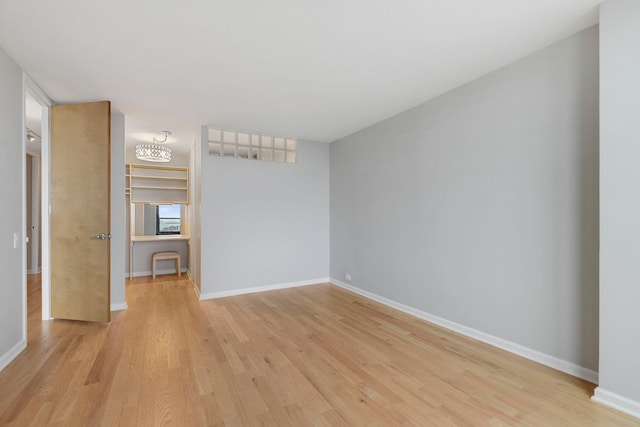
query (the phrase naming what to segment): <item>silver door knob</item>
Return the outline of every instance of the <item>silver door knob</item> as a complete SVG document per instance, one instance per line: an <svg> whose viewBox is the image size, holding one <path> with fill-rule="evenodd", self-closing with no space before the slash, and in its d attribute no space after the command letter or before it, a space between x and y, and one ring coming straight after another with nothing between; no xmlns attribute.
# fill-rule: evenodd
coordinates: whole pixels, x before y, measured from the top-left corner
<svg viewBox="0 0 640 427"><path fill-rule="evenodd" d="M107 237L105 233L102 233L94 236L90 236L90 239L94 239L105 240Z"/></svg>

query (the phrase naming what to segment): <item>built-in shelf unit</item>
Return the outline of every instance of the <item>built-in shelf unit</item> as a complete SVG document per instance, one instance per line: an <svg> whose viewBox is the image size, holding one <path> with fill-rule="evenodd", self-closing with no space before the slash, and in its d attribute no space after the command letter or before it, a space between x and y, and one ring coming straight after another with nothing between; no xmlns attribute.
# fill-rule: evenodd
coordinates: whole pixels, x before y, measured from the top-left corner
<svg viewBox="0 0 640 427"><path fill-rule="evenodd" d="M129 276L131 280L134 275L134 244L151 245L155 242L185 241L188 247L190 238L187 212L189 201L189 171L187 167L169 167L152 165L126 164L125 184L126 188L126 193L129 197L129 240L130 244L129 251ZM149 205L162 205L181 204L181 235L175 235L136 235L136 230L141 234L145 233L137 228L137 224L144 220L144 206Z"/></svg>
<svg viewBox="0 0 640 427"><path fill-rule="evenodd" d="M184 167L165 167L150 165L126 164L126 192L130 197L130 203L162 203L166 204L170 203L189 204L189 177L188 168Z"/></svg>

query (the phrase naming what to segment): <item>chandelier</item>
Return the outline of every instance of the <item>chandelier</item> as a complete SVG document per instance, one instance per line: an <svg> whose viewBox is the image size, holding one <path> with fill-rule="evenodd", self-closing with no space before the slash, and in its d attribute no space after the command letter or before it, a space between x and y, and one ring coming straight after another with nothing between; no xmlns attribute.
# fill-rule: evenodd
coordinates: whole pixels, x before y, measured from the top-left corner
<svg viewBox="0 0 640 427"><path fill-rule="evenodd" d="M136 157L139 160L151 162L169 162L171 159L171 148L161 144L166 142L171 132L169 131L161 131L165 134L164 139L158 141L154 136L152 144L138 144L135 149Z"/></svg>

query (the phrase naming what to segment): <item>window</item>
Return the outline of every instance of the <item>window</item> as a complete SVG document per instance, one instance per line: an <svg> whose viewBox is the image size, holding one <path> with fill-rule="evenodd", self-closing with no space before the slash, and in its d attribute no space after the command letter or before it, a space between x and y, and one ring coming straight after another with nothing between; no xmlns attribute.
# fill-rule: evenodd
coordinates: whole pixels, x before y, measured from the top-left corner
<svg viewBox="0 0 640 427"><path fill-rule="evenodd" d="M291 163L296 163L297 159L297 140L288 138L268 136L264 135L246 132L239 132L209 128L208 131L208 146L210 155L225 157L230 157Z"/></svg>
<svg viewBox="0 0 640 427"><path fill-rule="evenodd" d="M171 204L169 205L160 205L156 206L156 235L160 235L181 234L181 204Z"/></svg>

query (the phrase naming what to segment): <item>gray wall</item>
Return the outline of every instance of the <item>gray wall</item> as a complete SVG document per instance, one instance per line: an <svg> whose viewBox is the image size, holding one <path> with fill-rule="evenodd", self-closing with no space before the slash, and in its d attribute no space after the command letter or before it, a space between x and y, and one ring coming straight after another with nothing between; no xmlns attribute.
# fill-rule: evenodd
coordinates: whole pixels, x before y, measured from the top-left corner
<svg viewBox="0 0 640 427"><path fill-rule="evenodd" d="M23 275L23 258L22 254L23 230L22 212L23 210L21 185L25 158L22 152L23 136L23 94L22 71L0 47L0 182L5 183L0 190L0 199L5 208L0 209L0 223L2 227L0 234L0 270L2 277L0 284L0 369L6 360L9 351L16 348L24 338L23 333L24 324ZM19 233L19 244L17 249L13 248L14 233Z"/></svg>
<svg viewBox="0 0 640 427"><path fill-rule="evenodd" d="M308 280L327 278L329 271L329 145L302 141L298 142L298 162L294 164L208 156L206 140L202 145L201 174L201 283L203 296L209 293Z"/></svg>
<svg viewBox="0 0 640 427"><path fill-rule="evenodd" d="M601 132L600 136L601 166L600 188L602 194L600 204L601 221L600 284L600 383L595 395L607 398L612 396L601 396L603 390L634 401L636 416L640 416L640 49L640 2L636 0L605 1L600 8L601 91L600 116Z"/></svg>
<svg viewBox="0 0 640 427"><path fill-rule="evenodd" d="M200 246L200 231L201 193L200 189L201 185L201 161L200 138L196 138L193 143L190 155L190 181L192 185L190 185L190 200L193 201L193 207L189 210L190 218L190 248L189 270L191 277L194 282L194 287L199 295L201 287L201 280L200 267L201 263Z"/></svg>
<svg viewBox="0 0 640 427"><path fill-rule="evenodd" d="M181 271L186 272L189 265L189 251L187 241L163 241L161 242L139 242L134 244L134 254L133 271L135 277L144 276L151 276L152 272L152 267L151 262L153 253L164 251L175 251L180 253L181 257ZM157 261L157 274L175 274L175 261L171 260Z"/></svg>
<svg viewBox="0 0 640 427"><path fill-rule="evenodd" d="M344 282L346 272L352 275L351 285L440 317L592 370L597 369L598 359L598 29L593 27L415 108L331 144L331 277Z"/></svg>
<svg viewBox="0 0 640 427"><path fill-rule="evenodd" d="M136 206L135 215L136 222L136 226L134 228L136 234L140 230L138 229L143 228L142 235L155 235L156 231L156 213L155 206L147 204L141 204L138 206Z"/></svg>

